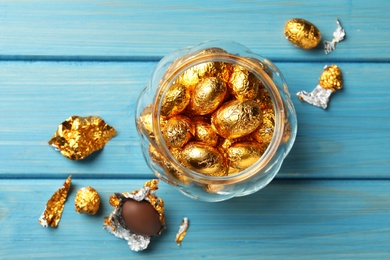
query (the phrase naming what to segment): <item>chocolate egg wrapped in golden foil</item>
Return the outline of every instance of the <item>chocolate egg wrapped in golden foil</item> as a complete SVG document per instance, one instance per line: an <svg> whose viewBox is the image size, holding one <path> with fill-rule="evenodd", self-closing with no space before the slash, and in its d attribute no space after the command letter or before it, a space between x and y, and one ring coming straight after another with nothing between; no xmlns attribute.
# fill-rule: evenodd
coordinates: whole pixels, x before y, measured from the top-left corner
<svg viewBox="0 0 390 260"><path fill-rule="evenodd" d="M320 43L321 39L321 33L315 25L310 22L300 18L295 18L297 19L292 19L286 22L284 32L286 39L288 40L296 46L305 49L311 49L315 47Z"/></svg>
<svg viewBox="0 0 390 260"><path fill-rule="evenodd" d="M214 77L206 78L198 84L195 87L192 93L190 101L190 110L193 114L198 115L205 115L211 113L221 104L225 97L227 92L227 87L226 83L219 78Z"/></svg>
<svg viewBox="0 0 390 260"><path fill-rule="evenodd" d="M154 105L150 104L144 108L137 119L137 128L140 133L145 135L148 139L149 141L154 142L155 138L155 135L153 131L153 114L152 116L153 110L153 106ZM160 123L161 127L164 127L166 120L160 118Z"/></svg>
<svg viewBox="0 0 390 260"><path fill-rule="evenodd" d="M165 160L163 156L157 148L151 143L149 143L148 148L148 153L152 161L158 165L158 166L163 167L164 165Z"/></svg>
<svg viewBox="0 0 390 260"><path fill-rule="evenodd" d="M197 141L202 142L213 147L217 145L219 138L218 134L214 130L211 125L206 118L198 116L194 118L193 119L193 123L195 126L195 138L193 138Z"/></svg>
<svg viewBox="0 0 390 260"><path fill-rule="evenodd" d="M265 151L267 147L266 145L262 145L258 143L254 142L239 142L241 143L236 143L227 149L227 156L228 162L230 167L241 171L251 166L262 156Z"/></svg>
<svg viewBox="0 0 390 260"><path fill-rule="evenodd" d="M334 92L342 88L342 73L340 69L337 65L330 65L325 68L320 77L319 83L318 83L322 88L331 90Z"/></svg>
<svg viewBox="0 0 390 260"><path fill-rule="evenodd" d="M225 138L236 138L244 136L249 134L259 127L262 121L262 114L261 109L258 103L252 100L247 100L241 101L237 100L233 100L225 103L216 111L213 114L211 118L211 124L218 134Z"/></svg>
<svg viewBox="0 0 390 260"><path fill-rule="evenodd" d="M266 88L261 88L258 90L258 94L255 100L260 106L262 110L267 109L273 109L273 103L268 91L267 90Z"/></svg>
<svg viewBox="0 0 390 260"><path fill-rule="evenodd" d="M179 148L183 146L192 138L195 133L195 128L191 121L187 116L178 115L168 119L162 132L163 133L163 137L168 147L175 147Z"/></svg>
<svg viewBox="0 0 390 260"><path fill-rule="evenodd" d="M272 109L264 109L263 112L262 121L260 127L254 131L252 135L255 139L255 140L261 144L266 144L268 145L271 141L273 136L275 124L275 117L274 110Z"/></svg>
<svg viewBox="0 0 390 260"><path fill-rule="evenodd" d="M251 99L255 99L258 93L260 82L258 78L252 73L246 69L240 66L236 65L233 69L231 76L229 80L229 88L231 92L235 97L236 99L241 100Z"/></svg>
<svg viewBox="0 0 390 260"><path fill-rule="evenodd" d="M161 106L161 116L166 117L170 117L176 115L180 113L186 108L190 101L190 92L188 88L182 84L178 83L174 83L169 89L164 97L163 102Z"/></svg>
<svg viewBox="0 0 390 260"><path fill-rule="evenodd" d="M198 142L190 142L183 148L182 153L181 161L184 166L194 171L205 175L212 176L226 176L228 168L225 160L221 153L215 148L205 144Z"/></svg>

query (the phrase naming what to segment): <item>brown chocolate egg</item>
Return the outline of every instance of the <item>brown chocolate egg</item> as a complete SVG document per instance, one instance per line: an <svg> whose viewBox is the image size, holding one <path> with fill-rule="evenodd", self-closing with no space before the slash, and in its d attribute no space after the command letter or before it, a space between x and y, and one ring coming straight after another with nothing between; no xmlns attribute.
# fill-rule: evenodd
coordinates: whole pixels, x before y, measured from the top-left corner
<svg viewBox="0 0 390 260"><path fill-rule="evenodd" d="M286 39L288 40L296 46L305 49L311 49L315 47L320 43L321 39L321 34L317 27L313 24L303 19L298 18L292 19L286 22L284 32Z"/></svg>
<svg viewBox="0 0 390 260"><path fill-rule="evenodd" d="M231 167L242 171L243 170L251 166L262 156L265 151L267 147L266 145L262 145L258 143L254 142L244 142L240 143L236 143L227 149L227 157L230 168Z"/></svg>
<svg viewBox="0 0 390 260"><path fill-rule="evenodd" d="M213 127L217 133L225 138L236 138L244 136L249 134L259 127L262 121L262 113L259 104L252 100L245 100L243 101L235 100L224 103L218 110L214 112L211 118L211 122Z"/></svg>
<svg viewBox="0 0 390 260"><path fill-rule="evenodd" d="M128 199L123 203L122 210L122 218L126 225L130 230L136 234L150 237L158 234L163 227L162 223L160 222L160 218L158 213L150 203L146 200L138 201L132 199Z"/></svg>
<svg viewBox="0 0 390 260"><path fill-rule="evenodd" d="M228 168L224 158L220 152L216 149L212 147L202 143L196 142L190 142L183 148L181 161L184 166L194 171L205 175L212 176L226 176Z"/></svg>
<svg viewBox="0 0 390 260"><path fill-rule="evenodd" d="M164 117L170 117L176 115L180 113L186 108L190 101L190 92L188 88L182 84L178 83L171 85L164 97L161 107L161 115Z"/></svg>
<svg viewBox="0 0 390 260"><path fill-rule="evenodd" d="M241 100L251 99L255 99L257 95L260 83L259 79L252 73L246 69L237 65L233 67L233 71L229 80L229 88L231 92L235 97L236 99Z"/></svg>
<svg viewBox="0 0 390 260"><path fill-rule="evenodd" d="M201 142L202 142L213 147L217 145L219 137L206 118L202 117L196 117L192 120L195 126L195 140Z"/></svg>
<svg viewBox="0 0 390 260"><path fill-rule="evenodd" d="M258 143L262 144L266 144L268 145L271 141L273 136L275 124L275 117L274 110L272 109L266 109L264 110L263 111L263 115L261 124L259 128L254 131L252 135Z"/></svg>
<svg viewBox="0 0 390 260"><path fill-rule="evenodd" d="M205 115L211 113L221 104L225 97L227 92L227 88L226 83L219 78L213 77L209 77L211 78L206 78L198 84L195 87L191 96L190 103L190 109L193 114L198 115Z"/></svg>
<svg viewBox="0 0 390 260"><path fill-rule="evenodd" d="M178 115L171 118L167 121L163 130L163 137L166 143L170 147L175 147L179 148L183 146L192 138L195 133L195 129L191 121L187 116Z"/></svg>

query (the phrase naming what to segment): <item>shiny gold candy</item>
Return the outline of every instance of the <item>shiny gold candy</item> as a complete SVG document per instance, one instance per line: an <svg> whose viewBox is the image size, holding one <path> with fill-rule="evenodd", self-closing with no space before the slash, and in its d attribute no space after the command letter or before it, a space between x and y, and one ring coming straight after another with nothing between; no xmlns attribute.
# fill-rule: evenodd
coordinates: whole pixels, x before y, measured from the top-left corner
<svg viewBox="0 0 390 260"><path fill-rule="evenodd" d="M198 141L202 142L213 147L217 145L219 137L206 118L202 117L196 117L193 119L193 123L195 126L195 140Z"/></svg>
<svg viewBox="0 0 390 260"><path fill-rule="evenodd" d="M148 148L148 152L149 156L153 162L154 162L161 167L163 167L165 160L163 156L157 148L151 143L149 143Z"/></svg>
<svg viewBox="0 0 390 260"><path fill-rule="evenodd" d="M263 110L263 115L261 124L259 128L255 130L253 134L252 135L258 143L268 145L271 141L273 136L275 124L275 117L274 110L272 109L267 109Z"/></svg>
<svg viewBox="0 0 390 260"><path fill-rule="evenodd" d="M188 88L182 84L178 83L175 83L169 88L162 102L161 111L161 116L166 117L170 117L176 115L180 113L186 108L190 101L190 92Z"/></svg>
<svg viewBox="0 0 390 260"><path fill-rule="evenodd" d="M192 87L196 85L206 78L211 77L215 77L219 78L225 82L229 80L232 68L232 66L230 63L220 62L205 62L191 67L182 73L175 81L184 85L188 87Z"/></svg>
<svg viewBox="0 0 390 260"><path fill-rule="evenodd" d="M47 202L46 205L45 209L41 215L38 221L43 227L47 227L49 226L53 227L57 227L60 221L64 207L71 185L71 176L68 176L68 177L61 188L57 190Z"/></svg>
<svg viewBox="0 0 390 260"><path fill-rule="evenodd" d="M83 159L92 153L103 148L106 143L117 134L116 130L111 126L105 123L106 122L97 116L82 117L78 116L72 116L58 126L57 130L48 143L61 152L61 154L71 160L79 160Z"/></svg>
<svg viewBox="0 0 390 260"><path fill-rule="evenodd" d="M96 190L89 186L79 189L75 197L75 206L76 212L80 213L81 214L86 213L90 215L95 215L99 209L100 205L100 197Z"/></svg>
<svg viewBox="0 0 390 260"><path fill-rule="evenodd" d="M225 138L236 138L244 136L249 134L259 127L262 121L262 113L259 104L254 101L250 100L238 101L240 100L234 100L225 103L216 111L212 114L211 121L212 125L218 134Z"/></svg>
<svg viewBox="0 0 390 260"><path fill-rule="evenodd" d="M258 143L254 142L242 142L238 143L234 143L231 147L227 149L227 157L230 168L231 167L242 171L252 165L262 156L265 151L267 147L266 145L262 145Z"/></svg>
<svg viewBox="0 0 390 260"><path fill-rule="evenodd" d="M267 109L273 109L273 103L268 91L267 90L266 88L261 88L258 90L258 94L255 100L260 106L262 110Z"/></svg>
<svg viewBox="0 0 390 260"><path fill-rule="evenodd" d="M178 115L171 118L167 121L165 126L163 129L163 137L168 147L174 147L178 148L182 147L192 138L195 133L195 129L193 124L189 118L181 115Z"/></svg>
<svg viewBox="0 0 390 260"><path fill-rule="evenodd" d="M251 99L255 99L258 93L260 82L258 78L252 73L246 69L237 65L233 67L233 71L229 80L229 88L236 99L241 100Z"/></svg>
<svg viewBox="0 0 390 260"><path fill-rule="evenodd" d="M194 171L205 175L212 176L224 176L227 174L228 168L225 160L221 153L217 149L202 143L196 142L190 142L183 148L181 161L184 166Z"/></svg>
<svg viewBox="0 0 390 260"><path fill-rule="evenodd" d="M287 21L285 25L284 32L286 39L298 47L305 49L311 49L315 47L320 43L321 39L321 34L317 27L313 24L303 19L298 18Z"/></svg>
<svg viewBox="0 0 390 260"><path fill-rule="evenodd" d="M195 87L191 96L190 103L190 109L193 114L198 115L205 115L211 113L221 104L225 97L227 92L227 86L225 82L218 78L214 77L206 78L198 84Z"/></svg>
<svg viewBox="0 0 390 260"><path fill-rule="evenodd" d="M155 136L153 128L153 106L154 105L150 104L144 108L137 119L137 128L140 133L145 135L148 139L149 141L154 142L155 140ZM160 118L160 123L162 129L167 121L162 118Z"/></svg>
<svg viewBox="0 0 390 260"><path fill-rule="evenodd" d="M322 73L320 77L319 84L322 88L332 90L333 92L342 88L342 73L340 69L337 65L330 65L332 66L327 66Z"/></svg>

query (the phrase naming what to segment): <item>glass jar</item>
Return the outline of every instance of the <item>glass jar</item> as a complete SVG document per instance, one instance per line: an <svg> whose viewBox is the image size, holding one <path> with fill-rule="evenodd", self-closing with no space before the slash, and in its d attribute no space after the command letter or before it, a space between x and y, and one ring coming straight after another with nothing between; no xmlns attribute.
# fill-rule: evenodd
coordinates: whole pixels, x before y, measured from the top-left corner
<svg viewBox="0 0 390 260"><path fill-rule="evenodd" d="M170 184L187 196L195 199L212 202L221 201L237 196L249 195L263 188L275 177L294 142L297 130L297 122L296 113L290 98L289 91L282 74L270 61L254 53L244 46L233 42L210 41L194 47L177 50L164 57L156 66L149 81L141 93L137 102L136 111L136 124L138 129L143 154L147 163L158 178ZM181 147L172 149L167 143L163 135L166 122L166 116L163 112L164 100L170 88L183 76L186 71L202 66L206 64L224 64L232 67L236 66L253 74L268 94L272 109L272 115L273 133L260 158L246 168L232 173L228 172L222 176L200 173L187 165L180 159ZM223 141L226 148L237 140L247 138L228 138L221 141L219 136L219 144ZM192 114L186 109L183 113L193 121ZM195 81L200 81L202 77L207 77L207 73L199 74ZM226 159L222 156L223 163L229 164ZM229 99L235 99L230 92ZM229 80L225 85L230 85ZM215 148L220 152L220 147Z"/></svg>

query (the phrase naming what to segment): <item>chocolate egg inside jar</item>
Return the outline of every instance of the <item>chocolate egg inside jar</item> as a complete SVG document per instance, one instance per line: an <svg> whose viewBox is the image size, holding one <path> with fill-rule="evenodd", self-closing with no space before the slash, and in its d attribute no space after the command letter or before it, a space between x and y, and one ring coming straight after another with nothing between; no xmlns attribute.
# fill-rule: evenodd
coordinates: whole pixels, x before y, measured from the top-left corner
<svg viewBox="0 0 390 260"><path fill-rule="evenodd" d="M178 50L164 57L157 65L149 81L141 93L136 106L136 123L141 142L141 146L146 162L156 176L175 187L185 195L194 199L212 202L221 201L234 197L252 194L266 186L277 174L285 158L291 149L297 132L297 118L285 81L280 71L268 60L237 43L232 42L210 41L197 46Z"/></svg>

